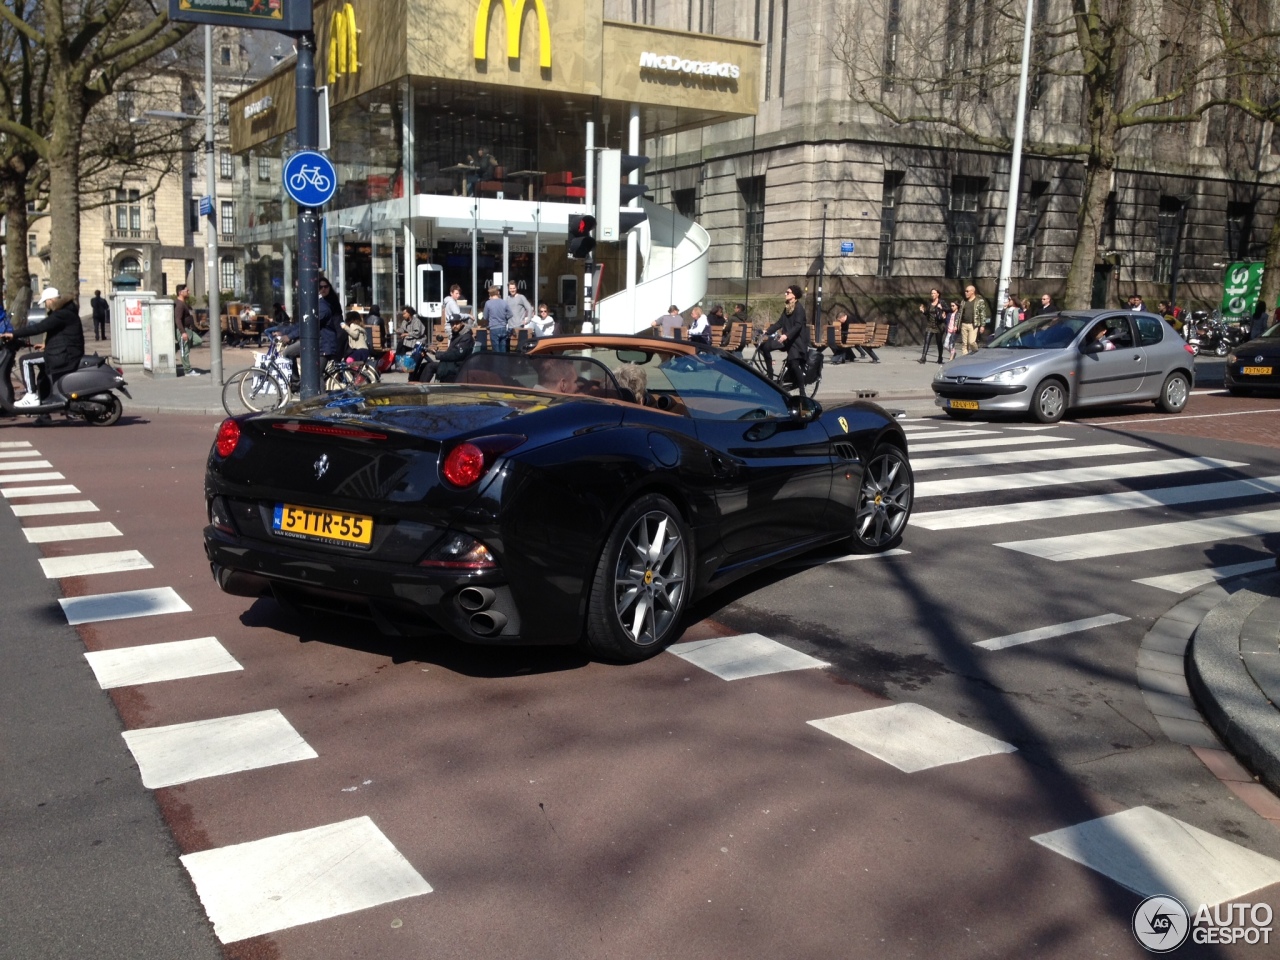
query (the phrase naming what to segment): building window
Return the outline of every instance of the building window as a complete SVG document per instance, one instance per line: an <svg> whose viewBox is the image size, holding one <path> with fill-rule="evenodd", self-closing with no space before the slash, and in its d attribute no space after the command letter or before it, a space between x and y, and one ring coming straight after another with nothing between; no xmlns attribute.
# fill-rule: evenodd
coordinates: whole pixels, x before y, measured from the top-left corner
<svg viewBox="0 0 1280 960"><path fill-rule="evenodd" d="M234 293L237 287L236 260L232 257L221 257L219 263L220 291Z"/></svg>
<svg viewBox="0 0 1280 960"><path fill-rule="evenodd" d="M696 188L672 190L673 203L678 214L689 219L696 219Z"/></svg>
<svg viewBox="0 0 1280 960"><path fill-rule="evenodd" d="M225 125L229 124L229 102L224 99L219 101L218 108L218 120L219 124Z"/></svg>
<svg viewBox="0 0 1280 960"><path fill-rule="evenodd" d="M1225 256L1230 259L1239 260L1247 259L1252 251L1252 240L1254 213L1254 204L1249 202L1238 202L1232 201L1227 204L1225 231Z"/></svg>
<svg viewBox="0 0 1280 960"><path fill-rule="evenodd" d="M1033 279L1037 267L1042 259L1041 242L1042 244L1041 227L1048 207L1049 197L1048 190L1050 184L1046 181L1032 181L1028 209L1028 219L1025 236L1024 277Z"/></svg>
<svg viewBox="0 0 1280 960"><path fill-rule="evenodd" d="M226 149L219 151L219 175L221 179L228 180L233 179L234 168L232 155Z"/></svg>
<svg viewBox="0 0 1280 960"><path fill-rule="evenodd" d="M772 84L775 25L775 0L769 0L766 27L765 50L765 61L764 100L770 100L772 93Z"/></svg>
<svg viewBox="0 0 1280 960"><path fill-rule="evenodd" d="M900 199L901 189L905 173L897 171L885 171L883 180L881 217L877 273L878 277L891 277L894 258L894 239L896 231L896 212Z"/></svg>
<svg viewBox="0 0 1280 960"><path fill-rule="evenodd" d="M134 108L134 100L132 91L118 91L116 95L117 111L117 119L123 122L128 122L133 119L135 115Z"/></svg>
<svg viewBox="0 0 1280 960"><path fill-rule="evenodd" d="M233 237L235 233L235 205L234 201L221 201L220 206L220 216L219 231L223 238L229 239Z"/></svg>
<svg viewBox="0 0 1280 960"><path fill-rule="evenodd" d="M957 176L953 178L948 211L948 241L946 263L946 274L947 278L966 279L974 276L976 238L981 194L985 189L985 179L981 178Z"/></svg>
<svg viewBox="0 0 1280 960"><path fill-rule="evenodd" d="M258 181L269 181L271 178L271 158L268 156L259 156L257 159Z"/></svg>
<svg viewBox="0 0 1280 960"><path fill-rule="evenodd" d="M194 234L199 233L201 226L199 210L199 198L193 197L189 199L189 214L190 232Z"/></svg>
<svg viewBox="0 0 1280 960"><path fill-rule="evenodd" d="M1157 282L1168 283L1172 281L1174 261L1177 257L1184 211L1184 205L1179 198L1171 196L1161 196L1157 224L1157 247L1153 280Z"/></svg>
<svg viewBox="0 0 1280 960"><path fill-rule="evenodd" d="M140 191L135 189L120 189L115 191L115 236L123 238L141 238L141 216Z"/></svg>
<svg viewBox="0 0 1280 960"><path fill-rule="evenodd" d="M763 275L763 247L765 216L765 177L760 176L738 180L739 189L744 203L744 254L743 277L758 277Z"/></svg>
<svg viewBox="0 0 1280 960"><path fill-rule="evenodd" d="M143 276L143 270L141 262L135 257L129 256L121 259L118 264L119 273L133 277L141 281Z"/></svg>
<svg viewBox="0 0 1280 960"><path fill-rule="evenodd" d="M230 45L221 47L220 56L222 65L230 65L232 61L232 53Z"/></svg>
<svg viewBox="0 0 1280 960"><path fill-rule="evenodd" d="M898 49L901 27L901 0L888 0L886 11L885 38L882 87L882 93L888 93L894 90L895 79L897 71Z"/></svg>
<svg viewBox="0 0 1280 960"><path fill-rule="evenodd" d="M33 233L28 233L28 257L34 257L37 255L38 247L38 240L37 235Z"/></svg>
<svg viewBox="0 0 1280 960"><path fill-rule="evenodd" d="M782 14L778 94L780 99L785 96L788 30L789 10L789 0L782 0Z"/></svg>

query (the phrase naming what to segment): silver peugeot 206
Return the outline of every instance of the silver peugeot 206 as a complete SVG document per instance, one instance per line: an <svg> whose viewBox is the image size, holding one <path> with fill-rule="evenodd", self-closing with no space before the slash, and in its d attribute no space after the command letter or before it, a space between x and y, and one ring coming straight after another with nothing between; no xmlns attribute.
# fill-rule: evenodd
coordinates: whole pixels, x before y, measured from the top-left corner
<svg viewBox="0 0 1280 960"><path fill-rule="evenodd" d="M1164 412L1177 413L1185 408L1194 379L1192 350L1166 321L1152 314L1120 310L1083 310L1041 315L1007 330L977 352L951 362L940 369L932 383L936 404L954 419L965 419L980 413L1029 413L1042 423L1058 422L1068 410L1081 407L1153 400Z"/></svg>

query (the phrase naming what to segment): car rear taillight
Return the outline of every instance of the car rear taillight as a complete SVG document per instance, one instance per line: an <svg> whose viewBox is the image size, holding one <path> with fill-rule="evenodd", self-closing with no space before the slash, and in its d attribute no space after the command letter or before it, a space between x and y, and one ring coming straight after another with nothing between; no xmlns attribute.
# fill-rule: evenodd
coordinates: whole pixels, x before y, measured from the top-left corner
<svg viewBox="0 0 1280 960"><path fill-rule="evenodd" d="M488 548L482 543L463 533L456 533L447 537L434 547L429 552L419 563L420 566L442 569L461 570L481 570L496 567L496 562Z"/></svg>
<svg viewBox="0 0 1280 960"><path fill-rule="evenodd" d="M526 436L509 434L480 437L462 443L455 447L445 456L441 470L446 481L455 487L464 488L471 486L480 480L495 461L503 454L526 441Z"/></svg>
<svg viewBox="0 0 1280 960"><path fill-rule="evenodd" d="M236 450L241 434L241 430L238 421L229 418L223 421L218 430L215 443L216 450L221 457L228 457Z"/></svg>
<svg viewBox="0 0 1280 960"><path fill-rule="evenodd" d="M1193 356L1197 355L1196 354L1196 350L1191 344L1187 343L1188 344L1184 344L1184 350Z"/></svg>

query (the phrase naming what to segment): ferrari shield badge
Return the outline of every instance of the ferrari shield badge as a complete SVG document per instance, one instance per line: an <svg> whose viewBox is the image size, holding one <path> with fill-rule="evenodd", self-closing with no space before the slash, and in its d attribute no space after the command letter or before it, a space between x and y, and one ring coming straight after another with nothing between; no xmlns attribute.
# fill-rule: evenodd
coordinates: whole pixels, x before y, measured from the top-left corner
<svg viewBox="0 0 1280 960"><path fill-rule="evenodd" d="M843 433L848 433L848 422L843 416L838 418L838 422L841 429Z"/></svg>

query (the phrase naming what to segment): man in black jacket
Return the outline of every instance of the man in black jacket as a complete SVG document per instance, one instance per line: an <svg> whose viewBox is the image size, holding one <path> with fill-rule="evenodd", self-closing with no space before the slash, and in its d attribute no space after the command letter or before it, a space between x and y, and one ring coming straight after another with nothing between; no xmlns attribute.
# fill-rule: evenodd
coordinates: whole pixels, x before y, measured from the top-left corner
<svg viewBox="0 0 1280 960"><path fill-rule="evenodd" d="M110 310L108 302L102 296L100 290L95 290L90 304L92 312L95 341L99 341L109 335L107 329L110 317Z"/></svg>
<svg viewBox="0 0 1280 960"><path fill-rule="evenodd" d="M420 362L409 376L412 382L428 382L435 376L439 382L450 382L456 377L463 363L471 354L474 348L474 335L468 327L467 317L463 316L451 317L451 340L448 348L433 359Z"/></svg>
<svg viewBox="0 0 1280 960"><path fill-rule="evenodd" d="M83 329L75 298L61 296L56 288L48 287L41 294L40 302L48 312L45 319L14 330L14 337L25 339L45 333L43 354L44 362L37 382L38 398L30 394L18 402L17 406L37 406L49 397L52 385L58 378L76 369L85 351Z"/></svg>
<svg viewBox="0 0 1280 960"><path fill-rule="evenodd" d="M795 384L802 384L807 358L809 339L805 310L799 299L803 294L802 288L793 283L784 292L784 307L779 319L764 331L767 339L760 344L769 376L773 376L772 352L785 350L787 355L786 363Z"/></svg>

